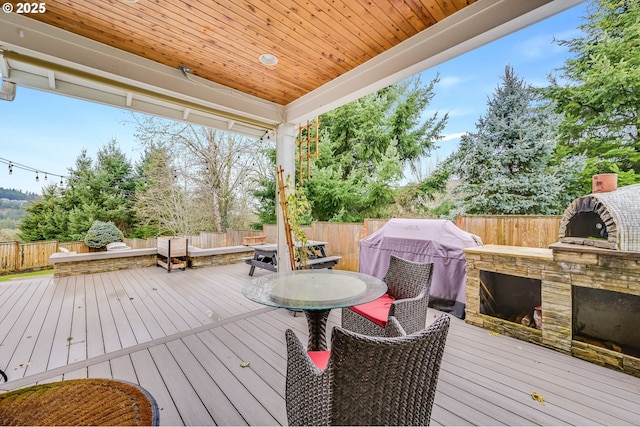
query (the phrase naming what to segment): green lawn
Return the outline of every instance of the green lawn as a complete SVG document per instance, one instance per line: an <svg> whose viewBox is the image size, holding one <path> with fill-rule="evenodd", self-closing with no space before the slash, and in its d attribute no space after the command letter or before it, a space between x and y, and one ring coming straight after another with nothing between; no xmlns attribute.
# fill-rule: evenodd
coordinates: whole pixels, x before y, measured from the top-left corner
<svg viewBox="0 0 640 427"><path fill-rule="evenodd" d="M43 275L49 274L53 274L54 270L52 269L48 269L50 270L44 270L32 272L4 275L0 276L0 282L7 281L12 280L10 279L25 277Z"/></svg>

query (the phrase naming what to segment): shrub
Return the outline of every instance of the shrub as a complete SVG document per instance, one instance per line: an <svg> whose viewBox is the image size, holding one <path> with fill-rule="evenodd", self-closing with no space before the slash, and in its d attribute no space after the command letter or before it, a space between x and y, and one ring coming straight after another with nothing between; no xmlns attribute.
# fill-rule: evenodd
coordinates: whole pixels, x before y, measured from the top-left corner
<svg viewBox="0 0 640 427"><path fill-rule="evenodd" d="M121 242L124 237L123 233L117 228L113 222L104 222L96 220L87 232L84 241L87 246L91 248L105 248L109 243L116 242Z"/></svg>

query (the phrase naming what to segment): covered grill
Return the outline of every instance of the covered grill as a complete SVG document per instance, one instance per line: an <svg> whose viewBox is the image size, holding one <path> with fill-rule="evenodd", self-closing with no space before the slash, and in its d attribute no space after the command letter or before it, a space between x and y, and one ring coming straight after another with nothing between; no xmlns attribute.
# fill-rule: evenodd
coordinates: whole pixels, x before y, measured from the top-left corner
<svg viewBox="0 0 640 427"><path fill-rule="evenodd" d="M466 261L463 248L483 245L481 239L477 236L460 229L452 221L431 219L403 219L395 218L389 220L381 229L360 241L360 252L359 271L382 279L387 271L392 254L404 259L419 262L432 262L434 266L430 294L429 306L448 312L459 318L464 318L466 299L465 293L466 275Z"/></svg>
<svg viewBox="0 0 640 427"><path fill-rule="evenodd" d="M640 252L640 183L619 188L614 191L590 194L574 200L566 210L562 218L559 230L559 238L561 243L577 244L622 251Z"/></svg>

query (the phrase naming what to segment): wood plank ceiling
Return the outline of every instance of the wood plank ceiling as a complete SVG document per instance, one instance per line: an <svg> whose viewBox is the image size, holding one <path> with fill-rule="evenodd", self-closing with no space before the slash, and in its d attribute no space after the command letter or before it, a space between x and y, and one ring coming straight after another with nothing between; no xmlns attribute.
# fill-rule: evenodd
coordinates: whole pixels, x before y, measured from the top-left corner
<svg viewBox="0 0 640 427"><path fill-rule="evenodd" d="M25 16L174 68L181 66L191 68L194 75L281 105L286 105L462 9L477 0L262 0L258 1L236 0L197 1L181 0L167 1L155 0L46 0L46 13L32 13ZM272 66L260 64L259 57L264 53L275 55L279 62Z"/></svg>

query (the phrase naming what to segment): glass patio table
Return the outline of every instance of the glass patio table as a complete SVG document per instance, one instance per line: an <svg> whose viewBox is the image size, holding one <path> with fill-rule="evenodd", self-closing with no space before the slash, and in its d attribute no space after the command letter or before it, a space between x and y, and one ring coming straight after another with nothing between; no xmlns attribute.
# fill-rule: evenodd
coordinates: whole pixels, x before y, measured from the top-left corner
<svg viewBox="0 0 640 427"><path fill-rule="evenodd" d="M302 310L305 314L309 330L308 351L326 350L326 323L331 309L347 307L367 303L383 295L387 290L386 284L378 278L361 273L337 270L297 270L291 272L275 273L255 278L246 283L242 290L243 295L253 301L265 305L293 310Z"/></svg>

